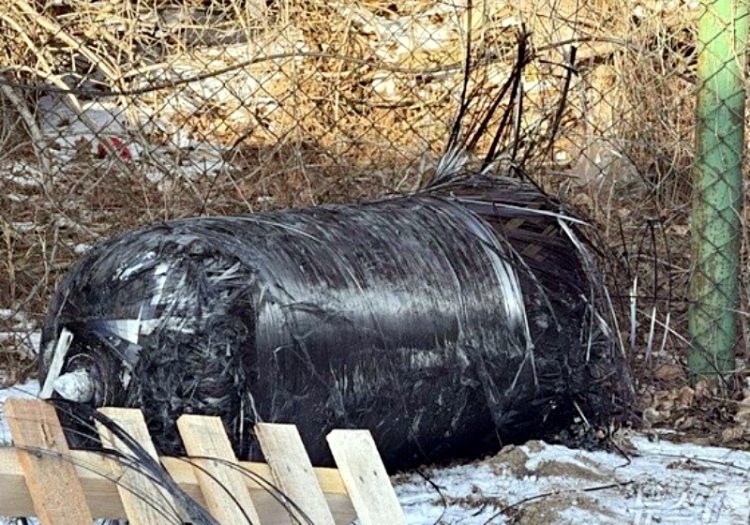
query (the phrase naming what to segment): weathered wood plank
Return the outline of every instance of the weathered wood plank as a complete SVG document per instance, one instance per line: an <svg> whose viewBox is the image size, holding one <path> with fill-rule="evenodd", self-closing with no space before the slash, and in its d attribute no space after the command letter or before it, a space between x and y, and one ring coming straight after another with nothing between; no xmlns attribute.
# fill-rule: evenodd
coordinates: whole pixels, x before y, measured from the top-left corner
<svg viewBox="0 0 750 525"><path fill-rule="evenodd" d="M34 513L43 525L91 525L93 518L86 501L85 495L75 468L70 460L70 452L61 426L54 408L45 402L31 399L10 399L5 402L5 413L16 448L17 458L33 503ZM27 449L36 449L48 451L35 453ZM2 492L6 490L6 486L0 485Z"/></svg>
<svg viewBox="0 0 750 525"><path fill-rule="evenodd" d="M405 518L373 439L368 430L334 430L327 437L328 444L361 524L366 525L405 525Z"/></svg>
<svg viewBox="0 0 750 525"><path fill-rule="evenodd" d="M334 520L305 449L298 430L295 425L260 423L255 425L255 433L266 460L270 467L277 485L300 509L307 518L317 525L334 525Z"/></svg>
<svg viewBox="0 0 750 525"><path fill-rule="evenodd" d="M108 478L109 468L105 458L95 452L72 450L71 455L86 496L89 508L95 518L114 519L126 518L116 484ZM29 492L14 448L0 446L0 515L21 516L31 516L35 513ZM338 471L334 469L324 468L315 468L317 478L326 495L327 502L332 511L337 524L349 524L356 516ZM162 456L161 460L170 475L186 493L200 503L205 504L193 467L180 459ZM265 491L249 478L245 478L263 525L280 525L276 518L281 515L287 523L288 517L282 507ZM255 462L240 462L243 468L266 479L272 479L272 474L267 464Z"/></svg>
<svg viewBox="0 0 750 525"><path fill-rule="evenodd" d="M200 467L194 470L210 513L221 523L240 525L249 521L255 524L261 523L242 473L228 466L226 462L237 463L236 459L222 422L218 417L183 415L176 421L185 448L189 456L217 459L196 459L192 460Z"/></svg>
<svg viewBox="0 0 750 525"><path fill-rule="evenodd" d="M111 474L119 481L117 486L125 514L131 525L174 525L173 511L176 507L172 498L166 490L147 476L132 468L126 468L113 457L107 460ZM100 412L114 421L133 437L154 459L158 460L157 452L151 439L144 417L140 410L119 408L101 408ZM131 455L130 449L109 430L97 422L97 430L104 446L117 450L126 455Z"/></svg>

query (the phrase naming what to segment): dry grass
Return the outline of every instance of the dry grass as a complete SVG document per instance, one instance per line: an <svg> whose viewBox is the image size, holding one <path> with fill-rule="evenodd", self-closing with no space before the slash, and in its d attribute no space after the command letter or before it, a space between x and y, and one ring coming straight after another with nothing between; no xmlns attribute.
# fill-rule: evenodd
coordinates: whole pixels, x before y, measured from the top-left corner
<svg viewBox="0 0 750 525"><path fill-rule="evenodd" d="M6 44L0 51L5 86L0 96L0 230L3 244L0 272L0 307L23 311L38 321L60 275L85 246L113 232L148 222L198 214L223 214L354 199L414 189L440 152L459 96L467 14L464 6L426 0L337 2L273 2L229 0L171 2L69 0L46 10L27 0L11 0L0 5L0 32ZM530 161L531 173L541 184L591 215L607 245L618 254L620 267L611 293L624 304L623 333L629 339L629 293L637 275L636 336L626 342L645 393L644 404L654 405L661 392L676 392L688 382L684 372L686 292L690 268L688 224L695 82L694 22L699 13L696 2L674 0L641 2L546 0L515 2L489 0L475 5L472 15L475 59L483 62L471 80L481 100L489 100L506 79L515 53L515 31L523 24L532 34L537 58L525 72L525 129L535 130L533 141L547 136L559 96L570 42L578 45L578 60L559 134L549 156L543 147ZM62 142L43 125L40 108L56 97L66 103ZM90 119L93 100L119 116L117 125ZM0 354L0 368L24 371L23 358L8 351ZM742 309L748 313L749 277L745 277ZM13 330L13 320L0 317L0 332ZM49 87L72 89L67 95L50 93ZM6 348L23 348L23 341L8 340ZM129 154L111 140L121 139ZM743 268L750 273L746 254Z"/></svg>

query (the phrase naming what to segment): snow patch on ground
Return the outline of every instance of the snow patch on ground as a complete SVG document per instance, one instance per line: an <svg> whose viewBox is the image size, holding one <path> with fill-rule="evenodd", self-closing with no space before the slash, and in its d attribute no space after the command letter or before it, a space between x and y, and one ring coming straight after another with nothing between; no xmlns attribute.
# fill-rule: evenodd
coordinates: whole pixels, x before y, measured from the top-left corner
<svg viewBox="0 0 750 525"><path fill-rule="evenodd" d="M397 475L392 479L409 524L424 525L437 523L471 525L513 523L556 524L632 524L636 525L669 524L733 525L750 522L750 452L689 444L678 444L663 439L652 440L636 433L626 439L628 458L616 453L582 451L532 440L523 446L508 446L496 455L468 464L437 468L428 466L420 471ZM37 397L39 390L38 381L31 381L0 391L0 444L10 444L10 435L3 414L3 403L9 397ZM12 522L0 520L0 525Z"/></svg>
<svg viewBox="0 0 750 525"><path fill-rule="evenodd" d="M430 483L417 473L409 475L398 483L397 491L410 523L452 523L473 524L518 522L560 524L575 523L618 524L622 523L645 524L667 523L694 524L726 524L747 523L750 516L750 453L721 448L675 443L663 440L652 441L642 435L632 435L628 441L632 448L628 458L608 452L590 452L532 441L521 447L507 447L497 455L468 465L425 470Z"/></svg>

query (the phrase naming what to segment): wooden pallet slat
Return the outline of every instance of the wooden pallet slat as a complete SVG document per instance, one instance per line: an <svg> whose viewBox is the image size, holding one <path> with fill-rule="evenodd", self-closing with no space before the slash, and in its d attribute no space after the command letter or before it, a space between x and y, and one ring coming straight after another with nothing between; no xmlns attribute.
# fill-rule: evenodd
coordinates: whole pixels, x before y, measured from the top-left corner
<svg viewBox="0 0 750 525"><path fill-rule="evenodd" d="M405 525L405 518L376 446L369 431L365 430L333 430L327 437L328 444L357 514L362 525Z"/></svg>
<svg viewBox="0 0 750 525"><path fill-rule="evenodd" d="M278 488L291 499L310 520L317 525L334 525L335 521L323 492L319 484L297 428L293 425L284 424L257 423L255 427L255 434L261 447L264 456L269 465Z"/></svg>
<svg viewBox="0 0 750 525"><path fill-rule="evenodd" d="M174 518L168 509L175 509L176 507L172 498L166 490L146 475L132 468L125 467L114 458L107 458L106 462L112 475L118 480L117 487L126 517L131 525L174 525ZM100 408L101 413L113 420L134 438L154 459L158 461L157 452L151 438L142 411L135 409L113 408ZM122 441L114 436L110 430L97 422L97 430L105 446L119 451L129 456L131 452Z"/></svg>
<svg viewBox="0 0 750 525"><path fill-rule="evenodd" d="M126 517L115 482L100 473L108 473L107 459L97 452L81 450L72 450L71 456L86 496L89 508L95 518L117 519ZM9 447L0 447L0 511L13 516L29 516L35 514L29 491L24 480L24 474L19 463L16 449ZM339 472L335 469L315 467L315 474L338 523L348 524L356 517ZM191 497L201 504L205 504L193 466L181 459L161 456L160 460L173 480ZM250 490L251 496L261 516L263 525L273 525L274 520L268 518L284 513L284 509L264 490L249 477L245 477L245 482ZM242 461L240 464L242 468L264 479L272 479L272 472L266 463Z"/></svg>
<svg viewBox="0 0 750 525"><path fill-rule="evenodd" d="M10 399L5 402L5 412L15 445L17 454L32 501L35 513L42 525L91 525L93 518L87 505L86 498L75 467L71 461L70 452L61 426L54 408L48 404L28 399ZM45 449L52 453L33 453L24 449Z"/></svg>
<svg viewBox="0 0 750 525"><path fill-rule="evenodd" d="M194 459L195 464L201 467L194 470L209 511L220 523L240 525L249 521L255 524L261 522L254 504L251 499L244 476L240 471L230 468L225 462L238 463L220 418L207 416L183 415L177 421L177 426L187 453L191 456L215 458L220 461L209 459Z"/></svg>
<svg viewBox="0 0 750 525"><path fill-rule="evenodd" d="M237 462L220 417L183 416L176 422L190 460L158 456L142 413L134 409L105 408L100 411L120 426L163 466L172 480L223 524L241 524L284 525L310 522L322 525L348 524L358 516L362 525L398 525L406 523L378 452L368 431L341 430L332 432L327 438L339 469L313 468L295 425L258 424L254 430L268 463ZM39 400L8 400L6 411L16 447L0 447L0 515L38 516L42 525L89 525L94 518L126 518L135 525L175 523L175 512L182 514L169 493L136 465L96 451L70 451L53 406ZM96 423L104 445L131 457L131 451L103 425ZM263 481L273 479L276 489L270 488Z"/></svg>

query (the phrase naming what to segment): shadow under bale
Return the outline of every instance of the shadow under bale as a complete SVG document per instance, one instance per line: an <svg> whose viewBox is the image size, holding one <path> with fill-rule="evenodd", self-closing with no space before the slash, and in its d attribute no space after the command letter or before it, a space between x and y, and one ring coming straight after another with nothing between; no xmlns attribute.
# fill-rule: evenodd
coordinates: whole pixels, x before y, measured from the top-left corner
<svg viewBox="0 0 750 525"><path fill-rule="evenodd" d="M549 436L569 427L578 416L590 424L605 423L629 404L632 389L615 333L609 302L578 220L535 186L515 178L490 176L498 157L493 146L480 170L468 170L463 158L487 127L488 117L462 145L455 127L434 182L416 194L351 205L336 205L261 213L245 216L184 219L128 232L97 245L71 269L54 296L43 331L41 373L43 393L88 404L141 407L160 452L177 454L181 447L174 421L182 412L221 415L240 458L260 456L251 430L255 421L296 423L314 465L332 463L324 437L333 428L369 428L388 468L396 469L463 456L477 456L504 443ZM528 59L521 41L516 76ZM518 83L508 82L511 100L517 100Z"/></svg>

